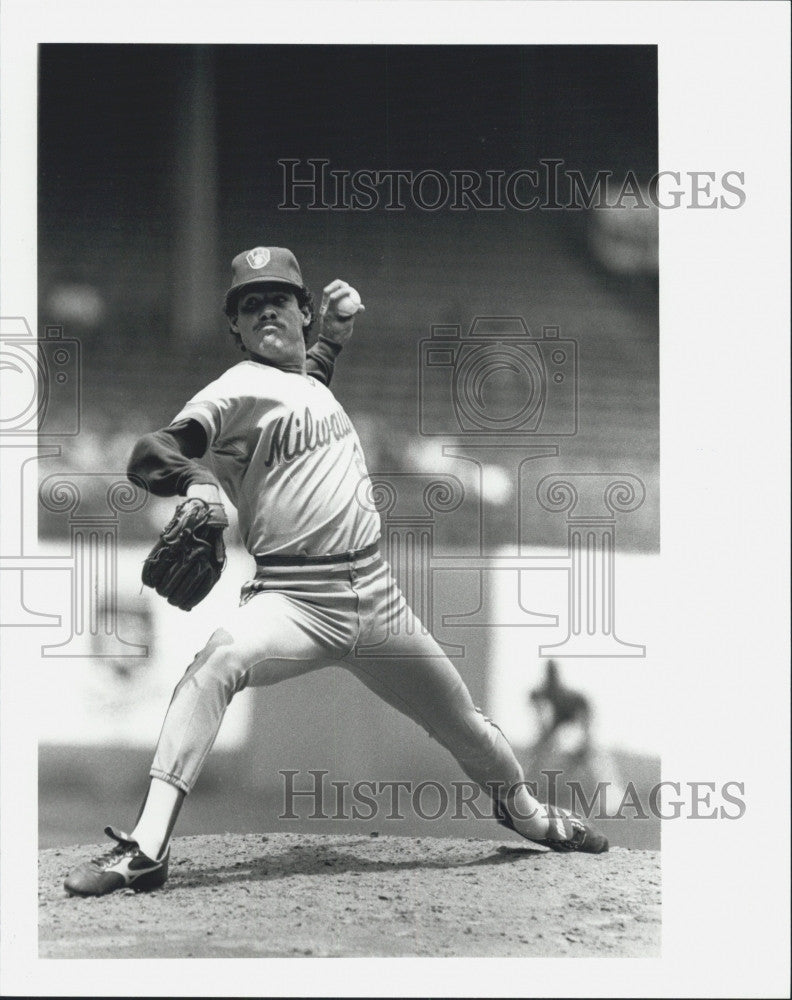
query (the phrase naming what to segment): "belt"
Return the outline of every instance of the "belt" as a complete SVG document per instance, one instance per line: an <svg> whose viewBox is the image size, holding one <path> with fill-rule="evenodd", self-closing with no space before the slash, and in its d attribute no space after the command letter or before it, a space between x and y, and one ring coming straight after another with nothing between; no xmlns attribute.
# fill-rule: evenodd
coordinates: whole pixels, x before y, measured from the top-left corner
<svg viewBox="0 0 792 1000"><path fill-rule="evenodd" d="M356 550L351 550L341 553L322 555L271 555L255 556L255 561L258 567L269 567L327 565L346 563L369 557L379 553L379 542L374 542L363 548Z"/></svg>

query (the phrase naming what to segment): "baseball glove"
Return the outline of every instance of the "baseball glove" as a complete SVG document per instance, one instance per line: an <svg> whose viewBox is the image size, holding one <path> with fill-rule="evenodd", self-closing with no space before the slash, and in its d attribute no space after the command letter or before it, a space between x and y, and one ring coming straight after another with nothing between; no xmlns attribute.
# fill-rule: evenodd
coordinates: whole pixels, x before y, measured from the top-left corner
<svg viewBox="0 0 792 1000"><path fill-rule="evenodd" d="M142 580L145 585L153 588L171 604L187 612L204 599L218 581L226 562L223 532L229 523L221 503L210 504L198 498L191 498L179 505L172 519L167 525L144 562Z"/></svg>

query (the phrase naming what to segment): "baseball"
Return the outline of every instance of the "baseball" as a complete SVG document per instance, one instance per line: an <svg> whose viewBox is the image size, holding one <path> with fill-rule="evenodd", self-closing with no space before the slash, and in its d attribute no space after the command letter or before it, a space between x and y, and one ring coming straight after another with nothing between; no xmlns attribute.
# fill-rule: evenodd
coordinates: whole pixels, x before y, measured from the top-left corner
<svg viewBox="0 0 792 1000"><path fill-rule="evenodd" d="M351 316L358 312L361 303L361 299L359 293L354 288L350 288L347 293L336 304L336 313L340 316Z"/></svg>

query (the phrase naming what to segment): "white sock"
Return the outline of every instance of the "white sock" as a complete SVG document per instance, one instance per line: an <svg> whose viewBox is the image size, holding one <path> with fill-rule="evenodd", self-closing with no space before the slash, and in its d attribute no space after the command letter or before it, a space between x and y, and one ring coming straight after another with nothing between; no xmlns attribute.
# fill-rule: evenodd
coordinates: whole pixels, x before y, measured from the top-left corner
<svg viewBox="0 0 792 1000"><path fill-rule="evenodd" d="M184 792L168 782L156 778L152 778L143 810L130 837L135 840L143 853L154 860L158 860L165 853L173 826L184 798Z"/></svg>
<svg viewBox="0 0 792 1000"><path fill-rule="evenodd" d="M557 836L555 829L555 822L548 819L547 809L532 796L523 785L515 790L513 799L510 804L509 813L518 832L527 838L533 840L540 840L552 836ZM559 835L563 837L563 827Z"/></svg>

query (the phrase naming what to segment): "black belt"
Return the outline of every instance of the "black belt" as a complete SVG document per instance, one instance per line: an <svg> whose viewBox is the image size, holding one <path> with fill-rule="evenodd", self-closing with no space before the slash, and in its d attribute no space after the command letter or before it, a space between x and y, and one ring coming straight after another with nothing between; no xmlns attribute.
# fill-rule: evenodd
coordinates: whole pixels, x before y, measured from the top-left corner
<svg viewBox="0 0 792 1000"><path fill-rule="evenodd" d="M334 554L320 555L271 555L255 556L256 566L263 567L325 565L337 564L359 560L379 553L379 542L374 542L361 549Z"/></svg>

